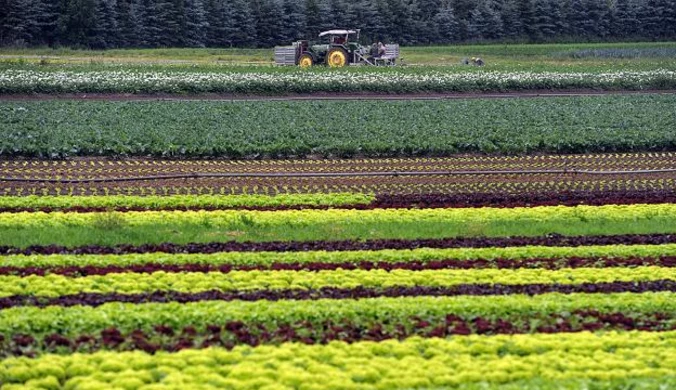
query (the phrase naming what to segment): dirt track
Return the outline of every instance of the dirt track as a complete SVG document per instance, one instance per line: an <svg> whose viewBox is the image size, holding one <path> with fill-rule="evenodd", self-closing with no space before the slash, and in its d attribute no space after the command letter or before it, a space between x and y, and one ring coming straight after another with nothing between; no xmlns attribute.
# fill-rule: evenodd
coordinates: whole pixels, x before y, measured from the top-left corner
<svg viewBox="0 0 676 390"><path fill-rule="evenodd" d="M186 95L164 94L116 94L94 93L62 94L0 94L0 101L26 101L59 100L140 101L196 101L201 100L224 101L286 101L293 100L297 101L314 100L435 100L468 99L530 98L547 97L564 97L639 94L676 94L676 90L617 90L613 91L585 90L527 90L515 92L485 92L433 93L406 94L352 93L331 93L297 94L272 96L231 94L204 94Z"/></svg>

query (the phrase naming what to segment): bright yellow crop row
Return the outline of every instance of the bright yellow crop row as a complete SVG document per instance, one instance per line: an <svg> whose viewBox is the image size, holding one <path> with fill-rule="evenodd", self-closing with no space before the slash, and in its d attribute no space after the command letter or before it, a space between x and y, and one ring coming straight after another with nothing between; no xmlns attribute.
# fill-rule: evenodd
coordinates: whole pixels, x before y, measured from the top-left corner
<svg viewBox="0 0 676 390"><path fill-rule="evenodd" d="M605 380L629 378L669 378L676 371L676 332L634 332L627 332L514 335L456 337L449 339L427 338L412 338L400 341L342 343L334 341L327 345L310 345L287 343L277 346L239 346L230 351L223 349L186 350L173 354L162 352L152 355L141 352L99 352L92 354L44 355L35 359L10 358L0 362L0 377L8 389L20 388L12 385L65 384L64 389L140 388L148 389L171 388L197 389L216 388L251 389L255 388L278 389L375 389L443 387L482 382L495 385L536 378L554 382L574 378Z"/></svg>
<svg viewBox="0 0 676 390"><path fill-rule="evenodd" d="M156 224L203 224L207 223L211 226L230 226L236 224L276 225L303 226L315 224L348 223L393 223L430 222L459 222L457 223L516 221L524 223L546 221L575 222L592 220L597 221L627 221L660 218L676 218L676 204L638 204L632 205L578 206L548 206L528 208L484 208L430 209L320 210L250 211L223 210L217 211L154 211L114 213L116 220L130 226ZM40 227L85 226L96 224L100 219L100 213L66 213L60 212L48 213L38 212L32 213L0 213L0 227Z"/></svg>
<svg viewBox="0 0 676 390"><path fill-rule="evenodd" d="M358 263L362 261L383 262L394 262L429 261L455 259L459 260L492 259L560 258L577 257L606 257L611 258L676 256L676 244L664 244L660 245L616 245L565 247L532 246L497 248L423 248L395 250L326 251L282 252L222 252L210 254L195 253L191 254L171 254L159 252L151 253L111 255L9 255L2 258L3 266L24 267L85 266L120 266L139 265L151 263L168 264L252 265L268 266L274 263Z"/></svg>
<svg viewBox="0 0 676 390"><path fill-rule="evenodd" d="M176 273L156 272L151 274L127 273L100 275L75 278L52 274L44 276L31 275L26 277L0 276L0 296L22 295L55 296L83 293L125 293L130 294L157 291L175 291L193 293L211 290L232 291L236 290L283 289L319 289L323 287L352 288L360 287L371 288L384 288L396 286L414 286L447 287L465 284L494 284L513 285L536 284L570 284L616 282L632 282L662 280L676 280L676 268L647 266L632 268L582 268L553 270L537 269L507 269L433 270L412 271L399 269L391 271L380 270L342 270L314 272L310 271L234 271L226 274L218 272L202 273Z"/></svg>

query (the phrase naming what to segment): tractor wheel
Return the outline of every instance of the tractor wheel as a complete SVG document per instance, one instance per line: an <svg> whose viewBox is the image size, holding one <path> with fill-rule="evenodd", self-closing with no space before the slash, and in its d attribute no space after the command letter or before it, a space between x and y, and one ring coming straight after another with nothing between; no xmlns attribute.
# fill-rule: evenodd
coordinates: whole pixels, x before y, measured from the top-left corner
<svg viewBox="0 0 676 390"><path fill-rule="evenodd" d="M308 54L302 54L299 59L298 64L301 68L307 68L312 66L314 62L312 56Z"/></svg>
<svg viewBox="0 0 676 390"><path fill-rule="evenodd" d="M342 67L347 65L347 61L348 57L346 51L341 48L331 48L327 54L326 58L326 62L329 67Z"/></svg>

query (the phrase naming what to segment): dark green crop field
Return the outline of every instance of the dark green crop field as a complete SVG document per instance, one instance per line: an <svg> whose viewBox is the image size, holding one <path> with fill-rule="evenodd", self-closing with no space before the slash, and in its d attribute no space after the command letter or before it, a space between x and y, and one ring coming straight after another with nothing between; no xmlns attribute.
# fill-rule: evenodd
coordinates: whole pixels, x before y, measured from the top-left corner
<svg viewBox="0 0 676 390"><path fill-rule="evenodd" d="M142 102L99 101L20 101L0 102L0 157L33 156L48 158L73 156L122 155L247 158L282 157L315 155L328 156L387 156L450 155L461 153L519 154L544 152L577 153L586 152L676 150L676 94L658 95L615 95L580 97L419 101L270 101L251 102L204 101Z"/></svg>

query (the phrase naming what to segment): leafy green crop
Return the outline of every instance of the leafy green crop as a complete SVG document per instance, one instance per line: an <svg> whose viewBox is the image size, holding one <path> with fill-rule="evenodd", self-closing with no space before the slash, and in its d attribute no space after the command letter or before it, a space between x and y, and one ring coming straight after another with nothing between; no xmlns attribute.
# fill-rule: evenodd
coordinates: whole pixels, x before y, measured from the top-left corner
<svg viewBox="0 0 676 390"><path fill-rule="evenodd" d="M468 152L520 154L544 152L567 153L626 151L676 150L676 95L634 95L618 96L430 101L201 102L197 101L169 102L104 102L86 101L0 102L0 156L35 156L47 158L81 155L134 155L247 158L305 156L309 155L342 156L362 155L379 156L451 155Z"/></svg>

